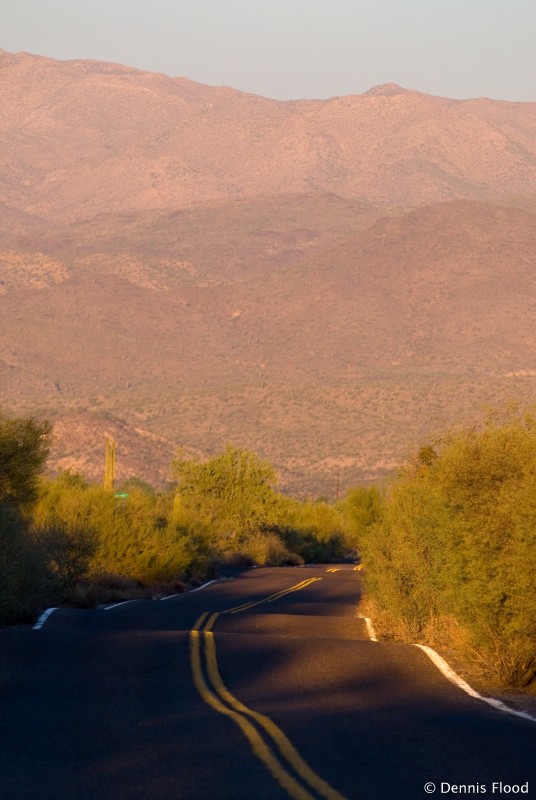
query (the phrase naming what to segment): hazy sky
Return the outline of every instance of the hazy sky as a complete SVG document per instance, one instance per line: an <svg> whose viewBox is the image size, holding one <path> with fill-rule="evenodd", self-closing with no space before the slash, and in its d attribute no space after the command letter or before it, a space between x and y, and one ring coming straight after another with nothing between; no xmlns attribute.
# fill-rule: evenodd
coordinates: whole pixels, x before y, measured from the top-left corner
<svg viewBox="0 0 536 800"><path fill-rule="evenodd" d="M0 47L11 52L22 50L61 59L88 58L115 62L216 85L221 84L273 98L326 98L336 95L359 94L373 86L392 81L408 88L454 98L483 96L511 100L536 100L536 0L0 0Z"/></svg>

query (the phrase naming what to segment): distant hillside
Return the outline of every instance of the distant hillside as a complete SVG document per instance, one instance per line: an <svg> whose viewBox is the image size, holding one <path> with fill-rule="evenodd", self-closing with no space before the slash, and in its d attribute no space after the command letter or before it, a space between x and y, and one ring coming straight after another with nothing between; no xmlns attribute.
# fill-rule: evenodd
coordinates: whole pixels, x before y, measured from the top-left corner
<svg viewBox="0 0 536 800"><path fill-rule="evenodd" d="M54 471L69 469L83 474L87 479L98 482L102 481L104 469L104 447L105 437L109 437L117 443L115 477L117 486L130 477L138 477L160 488L165 487L172 476L169 468L175 453L175 446L163 437L148 432L134 422L127 424L105 413L75 412L67 414L54 414L49 417L54 425L54 440L52 466Z"/></svg>
<svg viewBox="0 0 536 800"><path fill-rule="evenodd" d="M98 214L171 207L189 207L194 203L266 195L318 192L375 203L417 206L455 198L488 199L499 196L533 194L536 183L536 103L512 103L481 99L458 101L425 95L390 84L363 94L317 101L280 102L221 87L208 87L191 81L95 61L61 62L33 55L0 51L2 90L0 94L0 201L16 210L56 221L86 220Z"/></svg>
<svg viewBox="0 0 536 800"><path fill-rule="evenodd" d="M71 467L99 480L105 434L117 440L118 478L137 476L163 487L176 447L189 454L213 454L230 441L273 460L286 491L334 497L336 489L383 478L423 438L461 417L473 418L485 405L511 397L534 399L536 375L536 104L485 100L457 101L429 96L388 84L361 95L318 101L281 102L111 64L84 61L64 62L0 50L0 405L13 412L29 411L52 418L57 438L49 469Z"/></svg>
<svg viewBox="0 0 536 800"><path fill-rule="evenodd" d="M533 395L536 367L535 305L536 219L529 202L507 206L470 201L453 201L393 215L328 196L245 200L179 212L151 212L100 218L17 239L26 249L1 254L3 346L0 361L0 402L13 409L31 409L54 417L60 437L50 466L77 468L98 479L105 433L118 440L118 462L126 476L134 474L162 485L177 446L194 453L213 453L230 441L272 458L288 491L334 496L337 472L343 489L355 482L375 480L389 472L422 435L435 432L460 415L474 415L486 403Z"/></svg>
<svg viewBox="0 0 536 800"><path fill-rule="evenodd" d="M228 292L227 308L240 310L240 325L254 331L254 335L265 342L278 330L287 332L284 362L305 358L328 380L352 370L357 374L383 370L428 369L444 373L504 371L536 368L535 351L536 339L531 327L536 307L536 214L522 209L467 201L453 201L416 210L402 217L385 217L326 253L315 255L288 269L242 287L244 300L241 308L235 288Z"/></svg>

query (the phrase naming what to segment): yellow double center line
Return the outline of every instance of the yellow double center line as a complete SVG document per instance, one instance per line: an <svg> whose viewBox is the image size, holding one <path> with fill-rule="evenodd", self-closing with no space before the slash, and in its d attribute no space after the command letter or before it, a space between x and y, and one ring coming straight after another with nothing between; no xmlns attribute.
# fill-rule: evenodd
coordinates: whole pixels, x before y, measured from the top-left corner
<svg viewBox="0 0 536 800"><path fill-rule="evenodd" d="M197 620L190 634L190 658L194 684L202 699L215 710L233 720L241 730L249 742L254 753L290 796L296 800L314 800L318 797L328 800L344 800L343 796L313 771L303 759L283 732L270 718L246 707L225 687L218 668L214 635L211 630L220 612L204 612ZM290 593L304 588L321 579L312 577L286 590L278 592L260 600L245 603L222 612L235 614L263 603L272 602ZM289 771L288 766L294 771L294 775Z"/></svg>
<svg viewBox="0 0 536 800"><path fill-rule="evenodd" d="M288 589L278 592L257 601L252 601L232 608L223 613L229 613L233 614L247 610L257 605L272 602L286 595L304 588L322 579L319 577L313 577L305 580Z"/></svg>

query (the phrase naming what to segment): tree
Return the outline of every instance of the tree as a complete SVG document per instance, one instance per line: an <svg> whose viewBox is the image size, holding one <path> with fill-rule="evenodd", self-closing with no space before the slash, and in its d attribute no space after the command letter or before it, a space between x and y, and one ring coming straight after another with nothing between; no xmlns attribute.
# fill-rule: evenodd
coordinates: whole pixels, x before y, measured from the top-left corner
<svg viewBox="0 0 536 800"><path fill-rule="evenodd" d="M518 684L536 675L536 596L533 588L536 563L536 414L511 409L505 414L494 413L477 425L448 432L432 447L424 446L385 492L382 514L375 525L358 528L358 539L366 569L365 588L376 601L380 609L403 621L410 636L422 640L437 634L439 622L452 618L500 679Z"/></svg>
<svg viewBox="0 0 536 800"><path fill-rule="evenodd" d="M37 493L38 479L48 457L52 438L52 425L47 421L39 421L33 417L9 417L0 411L0 503L9 502L24 504L35 499Z"/></svg>
<svg viewBox="0 0 536 800"><path fill-rule="evenodd" d="M377 486L365 487L359 486L349 490L344 499L340 504L341 511L347 520L350 530L350 537L355 547L357 547L359 541L367 530L380 521L382 513L382 496Z"/></svg>
<svg viewBox="0 0 536 800"><path fill-rule="evenodd" d="M84 527L70 528L64 524L57 523L40 529L34 529L32 533L36 546L41 552L49 568L57 583L57 588L67 594L72 591L76 583L89 572L92 558L95 554L98 543L97 532L88 525Z"/></svg>
<svg viewBox="0 0 536 800"><path fill-rule="evenodd" d="M0 624L23 619L38 597L44 597L47 581L47 566L28 534L27 525L21 507L36 498L38 479L49 452L52 428L49 422L39 422L32 417L12 418L0 412Z"/></svg>
<svg viewBox="0 0 536 800"><path fill-rule="evenodd" d="M214 532L217 539L240 541L248 535L274 522L277 511L277 496L273 488L277 475L269 463L258 458L254 453L228 445L222 454L204 462L178 459L173 464L174 474L178 482L177 493L183 511L207 522Z"/></svg>

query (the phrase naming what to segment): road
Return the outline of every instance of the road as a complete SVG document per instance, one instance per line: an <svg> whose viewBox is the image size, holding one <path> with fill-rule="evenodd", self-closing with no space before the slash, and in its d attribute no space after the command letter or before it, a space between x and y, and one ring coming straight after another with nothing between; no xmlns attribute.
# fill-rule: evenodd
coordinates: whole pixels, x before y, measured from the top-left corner
<svg viewBox="0 0 536 800"><path fill-rule="evenodd" d="M56 610L39 631L24 627L0 630L0 797L4 800L228 800L277 800L286 798L342 800L402 800L427 797L423 785L434 782L437 796L467 793L502 796L493 783L522 786L529 781L528 796L536 796L535 758L536 724L501 712L472 697L445 679L423 651L406 644L370 642L364 621L356 617L361 575L349 565L252 570L187 594L159 601L138 601L100 610Z"/></svg>

